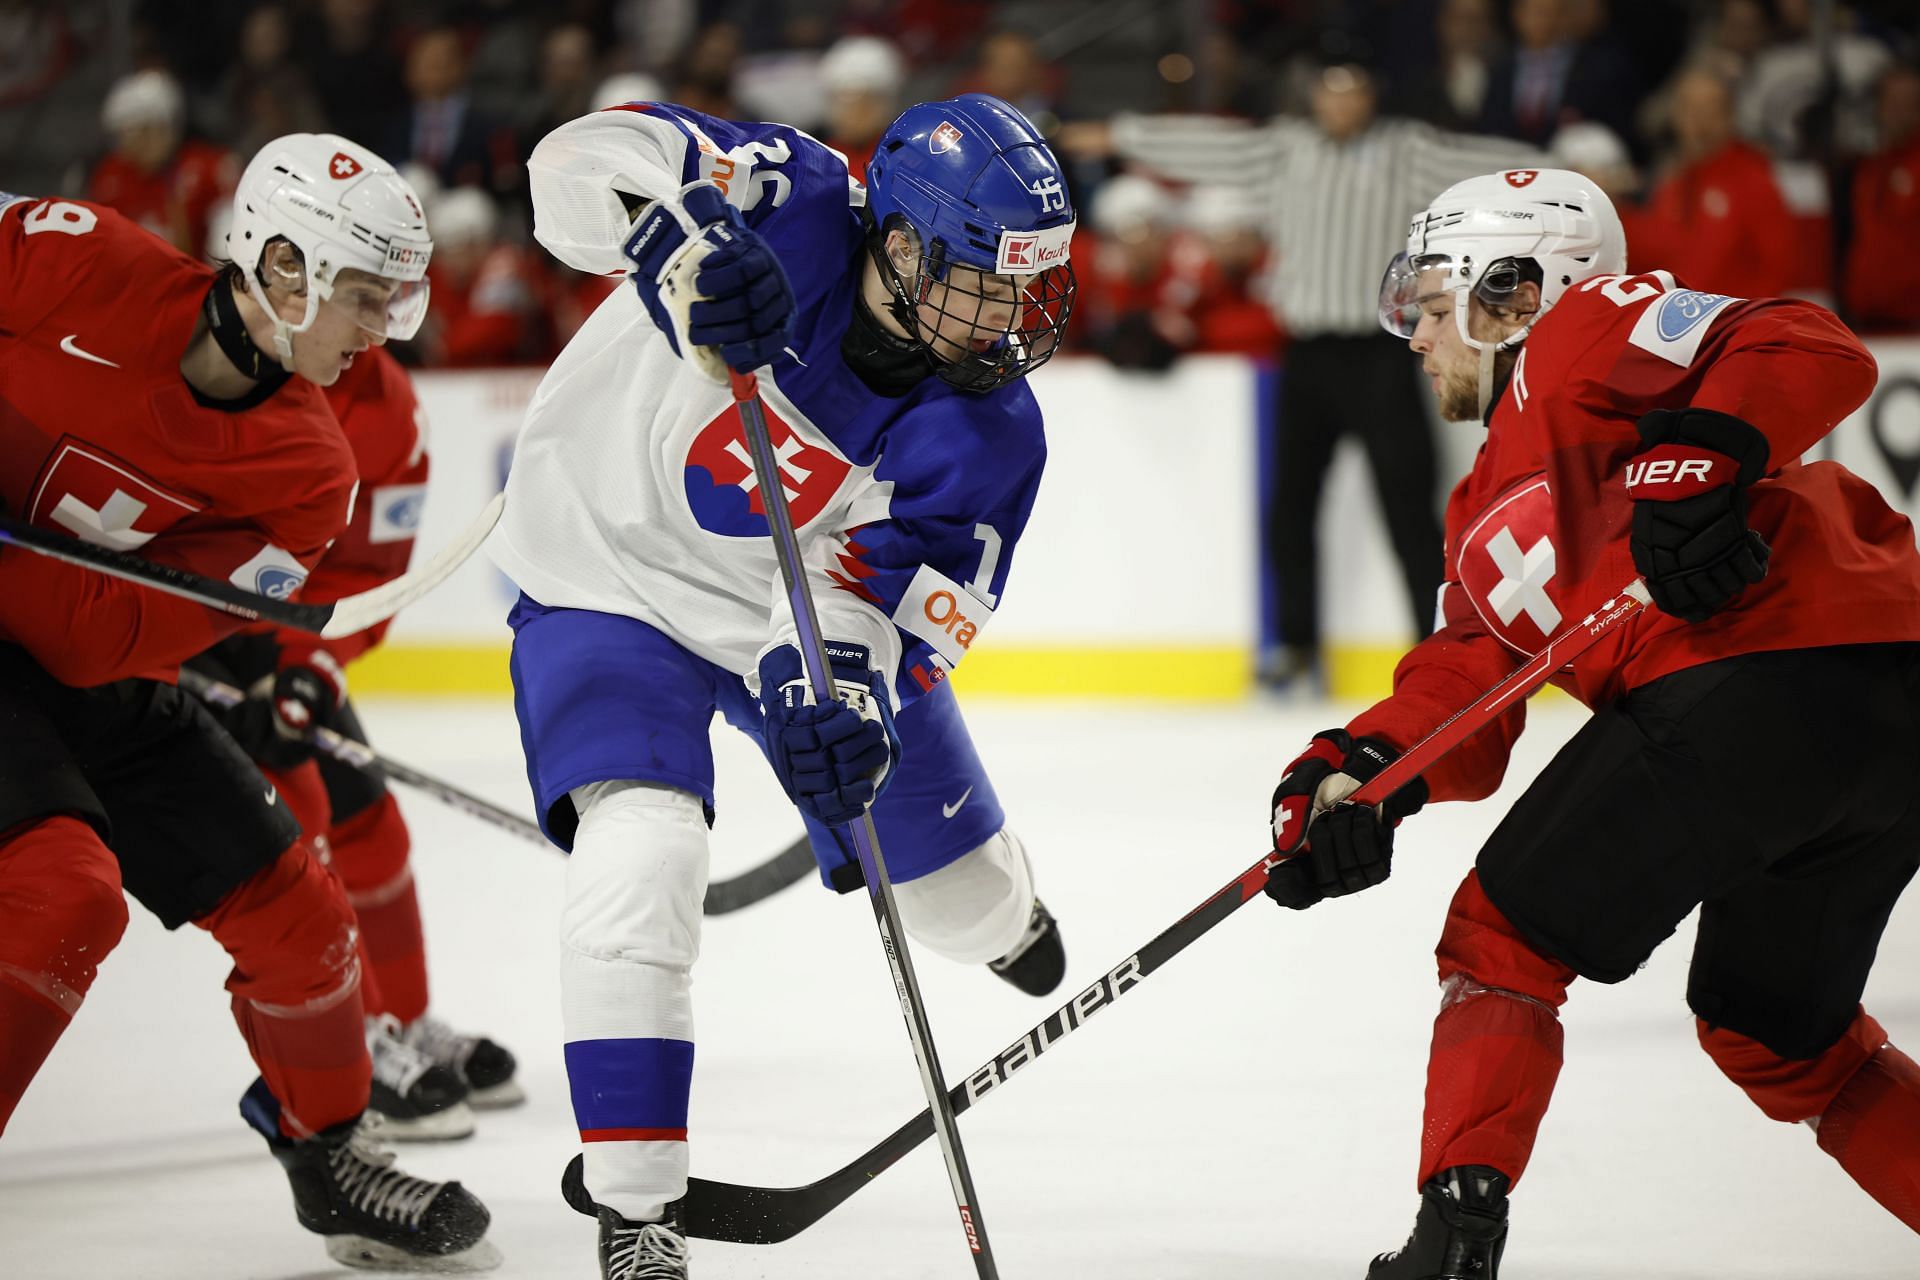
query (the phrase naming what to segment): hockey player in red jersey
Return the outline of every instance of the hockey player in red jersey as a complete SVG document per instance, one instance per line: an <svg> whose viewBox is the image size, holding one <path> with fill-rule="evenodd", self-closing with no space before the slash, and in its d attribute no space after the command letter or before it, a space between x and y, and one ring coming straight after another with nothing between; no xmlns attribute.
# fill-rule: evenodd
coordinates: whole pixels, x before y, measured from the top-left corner
<svg viewBox="0 0 1920 1280"><path fill-rule="evenodd" d="M1401 659L1392 694L1344 727L1319 734L1285 773L1272 802L1275 850L1296 855L1273 870L1267 892L1296 910L1387 878L1396 824L1428 800L1481 799L1498 786L1525 713L1518 706L1375 810L1342 803L1361 782L1540 648L1547 638L1640 575L1655 604L1553 677L1594 712L1491 834L1451 905L1438 949L1442 997L1428 1073L1416 1226L1405 1248L1374 1260L1369 1280L1494 1280L1507 1231L1507 1194L1524 1172L1561 1063L1560 1007L1574 978L1625 980L1696 906L1701 914L1687 995L1703 1049L1769 1117L1813 1126L1820 1147L1888 1210L1920 1232L1920 1071L1858 1003L1882 928L1920 860L1920 811L1911 803L1920 745L1920 559L1911 525L1843 466L1797 460L1870 394L1874 361L1834 316L1810 303L1695 293L1663 271L1626 275L1626 242L1608 198L1575 173L1520 169L1470 180L1445 191L1420 218L1382 285L1382 321L1419 355L1449 419L1485 418L1487 442L1450 500L1440 629ZM1837 745L1846 761L1809 786L1802 751L1781 751L1780 742Z"/></svg>
<svg viewBox="0 0 1920 1280"><path fill-rule="evenodd" d="M396 1170L364 1118L369 1077L352 909L272 787L205 710L171 683L177 664L235 629L238 619L171 596L14 549L0 557L0 893L0 1121L9 1115L126 925L122 887L173 929L191 920L230 952L233 1013L261 1074L240 1105L290 1175L298 1217L340 1260L371 1266L490 1261L486 1209L457 1183L429 1183ZM356 480L352 454L320 391L372 344L412 333L427 302L422 277L431 246L416 200L389 165L343 138L300 134L269 145L249 166L235 199L231 268L220 272L191 260L101 205L0 195L0 497L15 517L276 597L292 594L346 524Z"/></svg>
<svg viewBox="0 0 1920 1280"><path fill-rule="evenodd" d="M367 738L347 693L346 666L382 641L388 622L349 636L328 640L289 629L255 627L221 642L192 665L250 692L245 703L216 714L273 783L305 831L315 833L356 914L361 945L362 985L374 1071L372 1107L387 1117L386 1135L397 1140L460 1138L474 1131L470 1108L510 1106L524 1099L512 1054L487 1037L463 1034L428 1013L428 978L423 929L410 860L411 840L403 815L381 776L314 755L310 733L321 726L363 743ZM304 599L323 603L373 589L407 571L425 494L429 465L426 424L408 374L394 358L378 347L363 352L324 393L353 453L361 486L347 528L326 552L301 591Z"/></svg>

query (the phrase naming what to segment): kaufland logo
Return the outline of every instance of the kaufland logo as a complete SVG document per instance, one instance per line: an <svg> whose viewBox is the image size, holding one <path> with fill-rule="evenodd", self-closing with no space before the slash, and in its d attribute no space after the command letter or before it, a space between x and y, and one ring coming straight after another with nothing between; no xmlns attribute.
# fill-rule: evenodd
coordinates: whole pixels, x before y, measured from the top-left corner
<svg viewBox="0 0 1920 1280"><path fill-rule="evenodd" d="M937 154L944 153L958 146L962 139L961 131L953 123L943 121L931 134L929 142L930 152Z"/></svg>
<svg viewBox="0 0 1920 1280"><path fill-rule="evenodd" d="M1538 175L1538 171L1530 169L1520 169L1507 171L1502 175L1510 185L1517 188L1527 187Z"/></svg>
<svg viewBox="0 0 1920 1280"><path fill-rule="evenodd" d="M362 166L352 157L343 152L336 151L330 160L329 169L332 176L338 180L343 180L354 176L362 172Z"/></svg>
<svg viewBox="0 0 1920 1280"><path fill-rule="evenodd" d="M1001 234L995 271L1002 274L1034 274L1063 265L1070 259L1069 245L1075 224L1070 223L1065 226L1030 232L1005 231Z"/></svg>

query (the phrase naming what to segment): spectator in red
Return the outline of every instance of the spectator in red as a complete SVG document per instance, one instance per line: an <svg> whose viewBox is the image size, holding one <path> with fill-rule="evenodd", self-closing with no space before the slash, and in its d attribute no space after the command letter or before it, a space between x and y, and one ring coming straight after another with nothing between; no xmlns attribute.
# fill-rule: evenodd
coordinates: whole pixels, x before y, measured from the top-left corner
<svg viewBox="0 0 1920 1280"><path fill-rule="evenodd" d="M435 254L427 269L434 303L414 344L426 364L433 367L481 367L537 362L551 351L545 324L545 280L536 260L525 250L500 238L498 209L490 195L467 186L444 192L429 203L428 224L433 231Z"/></svg>
<svg viewBox="0 0 1920 1280"><path fill-rule="evenodd" d="M899 97L905 75L904 61L893 43L877 37L855 36L842 39L830 48L820 62L819 74L827 95L827 144L847 156L851 174L862 181L873 148L901 108Z"/></svg>
<svg viewBox="0 0 1920 1280"><path fill-rule="evenodd" d="M1696 66L1675 80L1672 104L1676 153L1643 209L1622 208L1621 212L1636 261L1659 263L1691 288L1750 297L1780 296L1795 284L1803 258L1794 218L1781 196L1769 154L1735 136L1733 86L1714 70Z"/></svg>
<svg viewBox="0 0 1920 1280"><path fill-rule="evenodd" d="M1263 295L1261 280L1268 266L1269 250L1262 231L1265 216L1254 194L1245 187L1209 186L1191 190L1186 202L1185 221L1191 236L1175 255L1191 295L1185 307L1193 328L1192 351L1237 354L1271 361L1285 348L1286 334Z"/></svg>
<svg viewBox="0 0 1920 1280"><path fill-rule="evenodd" d="M1094 236L1092 251L1078 256L1080 280L1075 320L1089 347L1119 367L1162 370L1193 345L1195 333L1187 314L1191 286L1177 274L1173 259L1175 212L1173 199L1155 181L1124 173L1107 181L1095 195L1089 212Z"/></svg>
<svg viewBox="0 0 1920 1280"><path fill-rule="evenodd" d="M1875 118L1879 146L1856 170L1852 187L1853 239L1848 249L1845 267L1845 300L1855 326L1867 329L1920 330L1920 66L1898 63L1883 75L1877 88Z"/></svg>
<svg viewBox="0 0 1920 1280"><path fill-rule="evenodd" d="M102 109L103 125L114 141L114 149L96 165L88 180L87 199L112 207L191 256L200 257L207 249L208 219L230 196L239 173L230 152L211 144L184 137L184 101L179 85L165 71L145 70L124 77L110 90Z"/></svg>

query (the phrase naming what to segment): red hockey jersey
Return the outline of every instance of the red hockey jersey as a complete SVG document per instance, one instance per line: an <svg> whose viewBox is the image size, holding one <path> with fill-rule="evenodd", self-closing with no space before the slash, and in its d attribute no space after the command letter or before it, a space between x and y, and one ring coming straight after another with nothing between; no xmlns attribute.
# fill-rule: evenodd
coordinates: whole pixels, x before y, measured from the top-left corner
<svg viewBox="0 0 1920 1280"><path fill-rule="evenodd" d="M317 387L295 378L256 406L233 412L200 404L178 369L215 274L108 208L76 201L0 197L0 499L15 517L275 597L290 596L346 522L355 476L352 453ZM242 625L239 617L15 548L0 554L0 640L24 646L56 679L86 687L135 674L170 678L173 667Z"/></svg>
<svg viewBox="0 0 1920 1280"><path fill-rule="evenodd" d="M403 574L409 565L424 500L428 475L427 433L422 411L406 371L381 347L364 351L324 394L352 450L361 484L346 529L326 552L302 589L302 599L329 603L379 586ZM290 656L322 647L344 665L384 639L390 620L352 635L327 641L299 631L275 630L283 654Z"/></svg>
<svg viewBox="0 0 1920 1280"><path fill-rule="evenodd" d="M1635 422L1650 409L1701 406L1741 417L1768 436L1772 471L1750 490L1749 520L1773 549L1768 576L1710 619L1693 625L1649 609L1556 674L1553 682L1592 707L1673 671L1743 652L1920 639L1920 559L1911 525L1874 488L1835 462L1801 463L1798 458L1866 399L1877 376L1873 358L1834 316L1811 303L1744 299L1683 289L1666 272L1588 280L1569 290L1531 333L1489 418L1487 440L1448 504L1446 577L1437 632L1406 655L1395 672L1394 694L1354 720L1350 730L1408 746L1540 648L1548 637L1635 578L1629 547L1632 504L1623 478L1627 460L1640 449ZM1426 774L1435 799L1476 799L1497 787L1524 714L1518 708Z"/></svg>

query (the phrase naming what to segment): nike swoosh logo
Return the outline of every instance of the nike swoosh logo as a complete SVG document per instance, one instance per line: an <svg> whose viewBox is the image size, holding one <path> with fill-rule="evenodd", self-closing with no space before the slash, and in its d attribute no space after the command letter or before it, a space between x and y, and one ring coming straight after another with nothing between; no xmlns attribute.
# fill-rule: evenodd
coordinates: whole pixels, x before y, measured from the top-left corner
<svg viewBox="0 0 1920 1280"><path fill-rule="evenodd" d="M270 785L263 794L263 798L268 805L271 806L277 803L277 788Z"/></svg>
<svg viewBox="0 0 1920 1280"><path fill-rule="evenodd" d="M943 817L949 819L953 817L967 801L973 789L971 785L959 799L949 805L942 805Z"/></svg>
<svg viewBox="0 0 1920 1280"><path fill-rule="evenodd" d="M114 362L81 349L75 342L78 334L71 334L62 339L59 345L61 350L78 358L117 369L122 367Z"/></svg>

